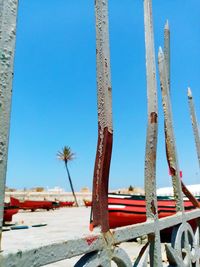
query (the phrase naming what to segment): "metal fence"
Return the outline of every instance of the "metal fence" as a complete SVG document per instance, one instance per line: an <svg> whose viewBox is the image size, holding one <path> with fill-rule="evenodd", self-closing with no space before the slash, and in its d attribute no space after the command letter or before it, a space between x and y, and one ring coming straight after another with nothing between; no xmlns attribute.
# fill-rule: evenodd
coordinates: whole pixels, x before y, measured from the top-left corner
<svg viewBox="0 0 200 267"><path fill-rule="evenodd" d="M108 15L108 0L95 0L96 26L97 87L98 95L98 141L93 181L93 186L92 226L96 229L95 233L88 237L51 244L35 249L29 249L15 253L2 251L0 255L0 266L28 266L40 266L77 256L83 255L75 266L106 266L111 266L112 261L118 266L163 266L161 248L160 231L173 226L171 242L164 245L168 261L167 266L200 266L199 222L200 214L199 204L181 180L180 175L173 125L170 97L170 33L168 21L166 24L164 33L165 39L164 53L160 47L158 58L159 72L163 104L167 161L170 169L176 204L176 214L162 219L158 219L158 211L156 189L156 156L158 120L156 66L155 58L152 7L152 0L144 0L144 14L146 57L147 91L148 109L148 120L145 161L145 187L147 220L143 223L109 230L108 209L108 191L109 171L112 152L112 139L113 135L112 116L112 95L110 71L110 61ZM16 32L16 21L18 6L18 0L0 0L0 226L2 235L3 214L9 133L13 70ZM141 250L134 264L126 252L118 246L119 244L147 234L147 241ZM199 159L199 138L191 91L188 92L189 101L198 154ZM183 191L197 209L188 212L184 212ZM196 220L196 226L194 230L187 221Z"/></svg>

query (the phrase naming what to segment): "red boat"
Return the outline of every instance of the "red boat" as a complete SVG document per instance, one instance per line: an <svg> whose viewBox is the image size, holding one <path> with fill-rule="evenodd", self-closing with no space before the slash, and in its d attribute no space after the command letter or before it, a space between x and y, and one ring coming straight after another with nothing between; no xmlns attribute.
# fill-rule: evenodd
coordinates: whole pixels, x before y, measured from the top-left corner
<svg viewBox="0 0 200 267"><path fill-rule="evenodd" d="M70 207L74 206L74 201L60 201L58 202L59 206L60 207Z"/></svg>
<svg viewBox="0 0 200 267"><path fill-rule="evenodd" d="M3 220L5 222L11 222L12 220L12 216L17 213L18 213L19 209L18 208L13 206L5 205L4 209L4 213Z"/></svg>
<svg viewBox="0 0 200 267"><path fill-rule="evenodd" d="M21 201L16 198L12 197L10 197L10 205L13 206L17 206L19 209L28 210L34 211L38 209L44 209L48 210L56 208L59 206L58 203L50 201L43 200L45 201L28 200Z"/></svg>
<svg viewBox="0 0 200 267"><path fill-rule="evenodd" d="M92 205L92 201L88 200L86 200L84 199L83 201L86 207L91 207Z"/></svg>
<svg viewBox="0 0 200 267"><path fill-rule="evenodd" d="M136 199L126 198L118 196L109 196L108 200L109 220L110 228L114 228L118 227L123 226L145 222L146 220L146 207L145 200L143 199ZM158 214L159 218L162 218L173 215L176 213L176 209L175 202L174 200L167 199L165 200L158 200ZM189 201L184 201L185 210L188 211L194 209L194 208L193 204Z"/></svg>

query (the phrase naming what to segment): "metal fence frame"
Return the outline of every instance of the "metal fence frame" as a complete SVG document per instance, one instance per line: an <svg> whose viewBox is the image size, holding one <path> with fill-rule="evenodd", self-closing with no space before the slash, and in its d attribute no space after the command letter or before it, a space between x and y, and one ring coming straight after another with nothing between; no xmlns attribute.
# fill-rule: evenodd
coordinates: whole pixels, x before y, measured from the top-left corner
<svg viewBox="0 0 200 267"><path fill-rule="evenodd" d="M163 219L158 219L156 187L156 160L158 120L157 91L156 69L153 26L152 5L152 0L144 0L144 14L147 82L148 120L145 160L145 188L147 221L140 224L110 230L108 219L108 191L109 171L112 152L112 138L113 134L112 119L112 93L111 84L108 15L108 0L95 0L96 24L97 85L98 97L98 140L93 183L93 192L92 221L93 227L99 229L98 234L92 234L88 237L52 244L23 251L1 251L0 256L0 266L21 266L40 266L77 256L83 255L75 266L104 266L111 266L112 261L121 267L132 266L129 256L123 249L119 248L119 244L147 234L148 240L135 261L134 266L162 266L160 231L173 226L172 243L165 245L168 262L168 266L200 266L199 225L200 212L199 204L181 181L176 150L175 136L173 130L172 114L170 98L170 32L168 22L165 27L165 46L164 53L159 49L159 70L164 112L166 149L167 159L171 173L177 214ZM18 0L0 0L0 235L2 235L3 214L9 133L12 90L13 67L15 46L17 9L18 9ZM197 208L185 214L183 202L183 191ZM196 218L197 226L193 231L188 221ZM199 139L196 128L194 127L196 143L199 147ZM192 112L194 118L194 108Z"/></svg>

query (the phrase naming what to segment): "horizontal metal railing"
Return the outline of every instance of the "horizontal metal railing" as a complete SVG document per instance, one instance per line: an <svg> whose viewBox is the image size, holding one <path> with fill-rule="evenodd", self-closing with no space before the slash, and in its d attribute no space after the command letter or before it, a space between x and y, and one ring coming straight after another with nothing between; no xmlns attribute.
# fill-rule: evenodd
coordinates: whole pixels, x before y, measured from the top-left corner
<svg viewBox="0 0 200 267"><path fill-rule="evenodd" d="M33 247L33 248L21 251L18 249L12 251L8 250L1 252L0 257L0 261L3 265L1 266L32 266L37 267L45 265L77 256L80 256L91 252L104 250L106 246L106 242L103 235L101 233L97 234L93 234L80 238L57 242L44 246ZM111 231L112 235L112 246L118 245L121 243L129 241L148 234L154 233L155 227L153 219L143 223L118 228ZM182 213L177 213L177 214L164 218L158 220L159 230L161 230L178 225L182 223L183 219ZM185 220L188 221L198 218L200 218L200 209L196 209L189 212L185 213Z"/></svg>

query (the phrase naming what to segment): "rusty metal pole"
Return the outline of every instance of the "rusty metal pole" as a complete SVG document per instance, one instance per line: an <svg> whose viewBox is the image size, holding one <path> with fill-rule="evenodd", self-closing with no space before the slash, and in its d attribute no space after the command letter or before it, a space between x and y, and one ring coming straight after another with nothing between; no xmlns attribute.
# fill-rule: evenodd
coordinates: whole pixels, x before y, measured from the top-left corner
<svg viewBox="0 0 200 267"><path fill-rule="evenodd" d="M157 142L158 127L157 122L158 115L157 96L156 68L155 59L154 36L153 28L152 7L152 0L144 0L144 15L145 37L146 59L146 66L147 88L148 114L148 121L146 142L145 163L145 186L146 208L147 220L155 220L155 232L153 235L149 235L148 238L150 245L150 262L151 266L161 266L162 262L160 242L160 235L157 224L158 218L157 202L156 187L156 164Z"/></svg>
<svg viewBox="0 0 200 267"><path fill-rule="evenodd" d="M188 102L190 111L190 115L192 123L193 131L195 139L196 148L199 164L199 168L200 166L200 139L198 126L196 114L194 104L192 93L190 88L188 88Z"/></svg>
<svg viewBox="0 0 200 267"><path fill-rule="evenodd" d="M161 48L159 50L158 58L159 68L160 80L162 95L162 100L164 113L165 127L165 135L167 151L167 158L171 174L172 174L172 180L174 193L174 197L176 202L176 210L179 211L184 211L183 198L182 190L181 185L180 171L179 167L177 154L176 150L175 137L173 128L172 115L170 96L169 94L168 79L167 75L165 58Z"/></svg>
<svg viewBox="0 0 200 267"><path fill-rule="evenodd" d="M112 149L113 132L112 119L112 105L110 63L109 38L108 13L108 0L95 0L96 26L96 50L97 72L97 81L98 103L98 140L95 164L93 182L92 206L93 216L93 226L95 227L100 226L103 233L105 233L109 230L108 211L108 192L109 172L111 159Z"/></svg>
<svg viewBox="0 0 200 267"><path fill-rule="evenodd" d="M16 31L16 22L18 6L18 0L0 0L0 57L0 241L1 243L2 227L3 222L4 202L5 192L6 172L7 168L8 146L9 139L10 119L11 103L12 93L12 89L14 58L15 47Z"/></svg>

